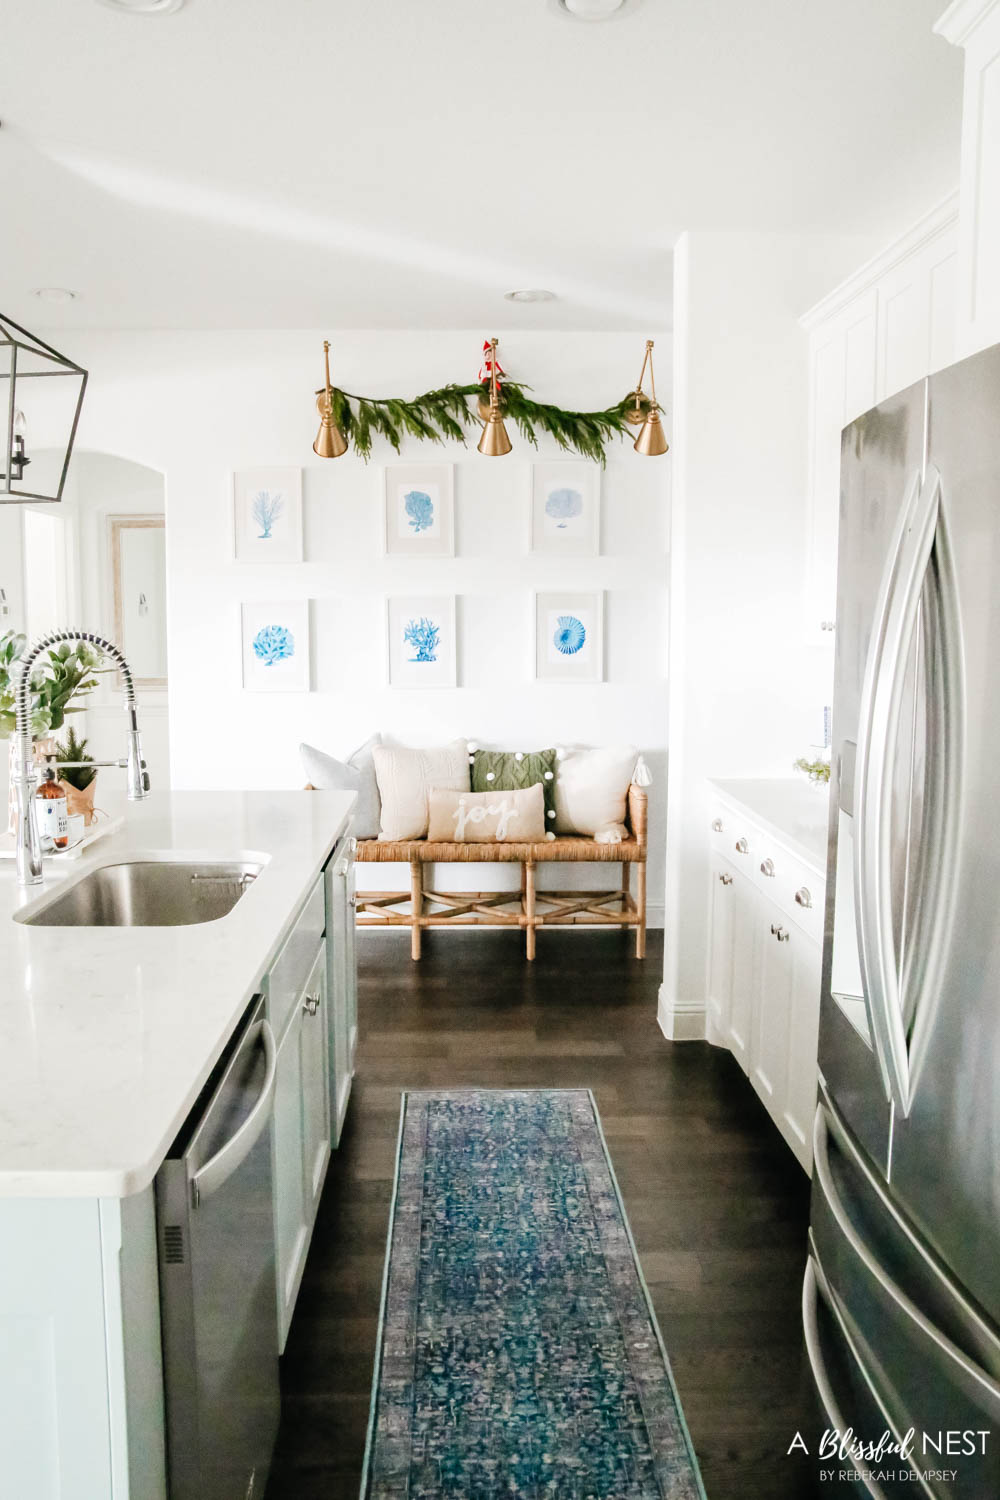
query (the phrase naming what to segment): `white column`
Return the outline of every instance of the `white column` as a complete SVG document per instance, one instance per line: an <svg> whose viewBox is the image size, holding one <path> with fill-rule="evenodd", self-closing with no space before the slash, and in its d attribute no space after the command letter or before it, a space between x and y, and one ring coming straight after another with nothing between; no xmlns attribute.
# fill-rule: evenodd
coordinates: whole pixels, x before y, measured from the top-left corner
<svg viewBox="0 0 1000 1500"><path fill-rule="evenodd" d="M707 973L708 845L707 777L791 777L793 762L806 748L829 688L829 651L806 643L803 587L805 573L808 398L807 339L796 318L814 295L833 284L843 246L800 236L693 232L684 235L675 250L673 468L669 773L664 977L658 1012L662 1031L675 1040L704 1036Z"/></svg>

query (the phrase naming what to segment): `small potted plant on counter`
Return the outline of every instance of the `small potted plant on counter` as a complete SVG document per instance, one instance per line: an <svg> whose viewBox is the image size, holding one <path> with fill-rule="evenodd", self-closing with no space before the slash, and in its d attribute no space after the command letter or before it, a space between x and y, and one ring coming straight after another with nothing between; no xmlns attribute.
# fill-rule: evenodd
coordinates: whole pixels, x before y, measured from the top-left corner
<svg viewBox="0 0 1000 1500"><path fill-rule="evenodd" d="M68 815L83 814L85 826L90 826L94 820L94 797L96 788L97 770L92 758L86 752L87 740L77 738L74 728L69 727L65 747L57 746L55 758L59 770L60 782L66 794ZM66 761L83 764L63 765Z"/></svg>

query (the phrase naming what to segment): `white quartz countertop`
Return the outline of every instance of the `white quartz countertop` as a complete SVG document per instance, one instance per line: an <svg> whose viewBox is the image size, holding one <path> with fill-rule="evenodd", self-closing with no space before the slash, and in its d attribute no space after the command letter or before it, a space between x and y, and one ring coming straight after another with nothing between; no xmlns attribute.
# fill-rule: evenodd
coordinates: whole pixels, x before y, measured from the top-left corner
<svg viewBox="0 0 1000 1500"><path fill-rule="evenodd" d="M825 878L827 857L829 789L827 785L815 785L802 777L798 778L727 780L715 780L709 784L730 799L739 803L759 822L768 825L779 838Z"/></svg>
<svg viewBox="0 0 1000 1500"><path fill-rule="evenodd" d="M148 800L127 805L123 830L94 844L81 861L45 862L45 886L19 890L11 862L0 864L0 1196L126 1196L147 1186L278 951L302 902L348 823L355 794L335 792L154 792ZM94 865L149 852L213 859L265 857L264 869L226 917L197 926L131 928L30 926L14 919L14 912L44 902L58 886L73 882Z"/></svg>

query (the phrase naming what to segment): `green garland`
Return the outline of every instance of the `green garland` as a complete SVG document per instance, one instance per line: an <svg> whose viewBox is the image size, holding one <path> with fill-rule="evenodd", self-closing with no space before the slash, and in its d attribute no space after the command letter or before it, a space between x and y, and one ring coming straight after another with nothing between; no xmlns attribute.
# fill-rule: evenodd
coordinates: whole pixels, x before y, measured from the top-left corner
<svg viewBox="0 0 1000 1500"><path fill-rule="evenodd" d="M374 434L384 436L398 454L404 435L440 443L449 440L465 442L467 427L481 424L477 401L489 401L489 382L464 385L450 384L407 401L400 398L365 398L331 387L333 418L343 435L367 463L371 455ZM501 385L501 412L535 448L539 430L554 438L559 447L604 465L607 446L613 438L633 434L624 412L635 404L633 393L612 407L597 412L573 412L535 401L525 393L531 388L507 379ZM476 398L477 406L470 406L470 399Z"/></svg>

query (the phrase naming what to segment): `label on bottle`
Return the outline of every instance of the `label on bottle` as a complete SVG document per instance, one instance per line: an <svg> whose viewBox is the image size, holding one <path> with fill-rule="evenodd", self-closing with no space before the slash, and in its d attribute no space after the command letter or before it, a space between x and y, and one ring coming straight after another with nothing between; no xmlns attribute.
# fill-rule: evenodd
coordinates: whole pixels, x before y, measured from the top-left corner
<svg viewBox="0 0 1000 1500"><path fill-rule="evenodd" d="M65 847L69 830L67 804L65 796L54 798L35 798L35 804L39 834L43 845L50 841L53 847Z"/></svg>

